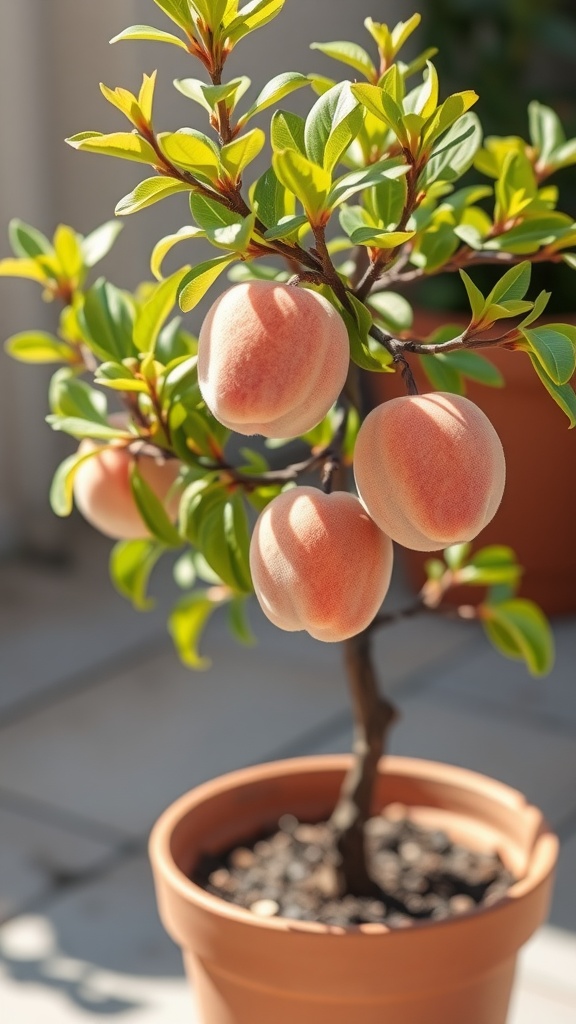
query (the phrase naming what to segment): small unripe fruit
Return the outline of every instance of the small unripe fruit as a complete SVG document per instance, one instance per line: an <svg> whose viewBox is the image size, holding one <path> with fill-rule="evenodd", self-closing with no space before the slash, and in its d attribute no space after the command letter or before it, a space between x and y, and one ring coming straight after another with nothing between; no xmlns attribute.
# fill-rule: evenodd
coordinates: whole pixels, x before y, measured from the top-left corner
<svg viewBox="0 0 576 1024"><path fill-rule="evenodd" d="M265 614L279 628L289 631L305 630L313 637L321 641L336 642L356 635L368 626L377 613L389 587L393 560L392 544L388 537L378 529L355 496L344 492L327 495L313 487L298 487L278 495L261 513L253 533L250 551L250 563L256 595Z"/></svg>
<svg viewBox="0 0 576 1024"><path fill-rule="evenodd" d="M439 392L393 399L375 408L366 418L358 434L354 456L354 472L359 495L370 515L382 530L398 543L413 550L432 551L473 539L493 517L501 501L505 483L505 459L500 439L488 418L475 404L461 396Z"/></svg>
<svg viewBox="0 0 576 1024"><path fill-rule="evenodd" d="M85 519L100 532L111 538L127 540L149 538L150 533L140 515L132 493L130 482L130 470L136 458L127 449L110 444L78 466L74 479L74 494L75 504ZM159 499L164 503L179 473L181 463L175 459L158 458L148 455L138 455L137 464L140 475ZM178 513L179 494L172 495L166 506L167 515L174 520ZM100 446L91 439L83 439L79 447L79 453L93 451Z"/></svg>
<svg viewBox="0 0 576 1024"><path fill-rule="evenodd" d="M281 438L294 437L311 429L322 420L338 397L346 381L349 363L349 342L345 325L335 308L321 295L303 288L265 281L251 281L231 287L219 297L208 312L200 331L198 355L198 376L201 393L209 409L223 425L241 434Z"/></svg>

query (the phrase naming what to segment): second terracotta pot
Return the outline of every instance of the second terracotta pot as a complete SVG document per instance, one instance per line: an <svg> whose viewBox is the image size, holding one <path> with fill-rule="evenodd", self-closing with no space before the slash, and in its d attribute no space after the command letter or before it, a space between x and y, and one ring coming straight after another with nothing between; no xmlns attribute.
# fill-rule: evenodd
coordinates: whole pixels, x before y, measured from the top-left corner
<svg viewBox="0 0 576 1024"><path fill-rule="evenodd" d="M236 772L200 786L168 808L153 830L150 849L160 913L167 931L182 948L204 1024L505 1024L517 952L546 917L558 844L540 813L511 788L466 770L418 760L386 757L376 790L374 811L395 800L403 804L414 819L449 831L452 836L477 849L496 848L519 879L507 897L494 906L444 922L423 922L409 929L390 930L382 925L365 925L352 930L278 918L264 920L205 892L188 878L202 853L221 851L244 841L288 812L307 822L327 817L335 803L350 759L340 755L272 763Z"/></svg>

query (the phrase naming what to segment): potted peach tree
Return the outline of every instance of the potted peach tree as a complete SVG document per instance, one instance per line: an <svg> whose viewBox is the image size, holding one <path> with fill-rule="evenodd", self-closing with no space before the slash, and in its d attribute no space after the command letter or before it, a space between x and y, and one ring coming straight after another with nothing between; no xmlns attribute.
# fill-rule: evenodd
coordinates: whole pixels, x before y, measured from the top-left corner
<svg viewBox="0 0 576 1024"><path fill-rule="evenodd" d="M177 46L202 63L202 77L177 80L177 89L206 112L208 130L157 131L153 117L155 74L145 75L139 93L101 87L131 126L110 135L86 131L67 140L75 148L147 164L147 176L115 208L124 217L182 191L188 196L193 221L156 244L150 264L154 278L131 295L101 278L89 285L86 276L115 240L116 222L85 238L61 225L52 240L17 220L10 226L14 258L0 262L0 274L30 277L63 304L58 335L25 331L6 343L16 359L62 363L50 385L51 425L81 442L56 472L50 500L57 515L69 515L74 503L93 526L117 540L110 559L113 582L139 609L146 609L148 578L159 558L176 553L175 576L185 592L170 615L169 628L181 657L192 667L203 667L198 641L209 615L224 608L239 639L248 639L244 610L253 589L265 614L279 627L343 645L355 723L354 753L349 758L317 758L249 769L198 788L170 807L154 830L151 847L161 913L194 976L205 1024L388 1022L392 1024L504 1024L517 950L546 915L556 844L539 812L506 786L459 769L393 757L380 761L396 711L379 690L370 648L374 632L396 618L434 612L476 619L504 656L523 659L534 675L549 671L553 654L549 624L536 606L516 594L521 571L510 548L496 545L472 555L469 543L496 512L505 486L505 459L490 420L462 394L467 380L501 384L478 350L499 346L518 352L575 425L576 399L568 382L574 371L576 330L565 324L538 326L549 295L528 298L531 262L549 259L575 264L573 222L556 209L557 191L533 184L536 169L568 151L550 111L537 107L532 146L518 141L512 150L484 150L472 90L442 99L430 51L407 63L399 54L420 20L417 14L392 29L367 18L373 53L346 41L313 45L348 68L351 81L290 72L277 75L247 104L248 78L224 79L225 62L237 44L279 14L285 0L253 0L240 10L237 0L154 0L172 22L171 31L138 24L112 40L151 39ZM425 344L411 336L410 305L390 287L435 268L441 260L459 273L471 308L465 329ZM392 542L434 553L426 585L413 605L396 614L380 610L392 572ZM364 374L398 371L406 394L368 411ZM233 283L214 300L196 341L173 310L191 311L226 272ZM208 239L218 254L163 276L164 259L177 244L193 255L196 238ZM442 383L440 391L418 395L410 359L421 354ZM271 165L248 186L249 168L268 140L259 116L270 109ZM291 93L304 87L317 93L306 120L278 106ZM463 581L484 589L480 603L455 609L444 600ZM501 265L502 275L487 296L473 282L475 265ZM270 465L269 450L297 436L308 454ZM457 186L479 153L490 180ZM264 437L267 442L230 446L231 435Z"/></svg>

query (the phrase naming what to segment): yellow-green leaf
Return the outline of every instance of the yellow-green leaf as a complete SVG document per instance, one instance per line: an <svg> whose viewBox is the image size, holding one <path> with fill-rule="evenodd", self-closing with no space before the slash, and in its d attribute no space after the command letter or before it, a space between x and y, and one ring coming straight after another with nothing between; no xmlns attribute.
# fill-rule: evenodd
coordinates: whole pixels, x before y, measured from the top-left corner
<svg viewBox="0 0 576 1024"><path fill-rule="evenodd" d="M66 139L67 143L76 149L88 152L106 155L149 164L155 166L158 162L158 158L151 145L134 133L120 132L105 135L97 132L85 132Z"/></svg>
<svg viewBox="0 0 576 1024"><path fill-rule="evenodd" d="M245 135L241 135L233 141L224 146L221 151L221 162L224 169L229 174L233 181L237 181L242 174L245 167L256 158L262 149L266 140L264 132L260 129L253 129Z"/></svg>
<svg viewBox="0 0 576 1024"><path fill-rule="evenodd" d="M191 129L187 129L174 133L162 133L158 138L161 150L171 162L196 174L201 175L213 182L219 178L219 158L217 149L206 136Z"/></svg>
<svg viewBox="0 0 576 1024"><path fill-rule="evenodd" d="M161 328L174 307L181 282L188 273L189 267L184 267L156 286L145 303L140 309L136 318L134 330L134 342L140 352L153 352Z"/></svg>
<svg viewBox="0 0 576 1024"><path fill-rule="evenodd" d="M205 237L205 231L194 226L184 226L176 232L161 239L156 245L153 250L151 258L151 271L156 279L161 280L162 276L161 268L164 259L170 250L177 244L183 241Z"/></svg>
<svg viewBox="0 0 576 1024"><path fill-rule="evenodd" d="M142 210L178 192L190 191L192 186L167 176L156 176L145 180L139 183L134 190L119 201L115 209L116 216L125 216Z"/></svg>
<svg viewBox="0 0 576 1024"><path fill-rule="evenodd" d="M29 363L71 363L74 359L74 352L69 346L59 341L55 336L43 331L35 331L33 332L22 332L11 337L5 342L5 348L8 354L19 361Z"/></svg>
<svg viewBox="0 0 576 1024"><path fill-rule="evenodd" d="M295 150L288 149L274 154L272 163L277 177L281 183L299 199L313 223L318 223L321 219L321 215L326 209L328 196L331 186L331 176L329 172L312 162Z"/></svg>
<svg viewBox="0 0 576 1024"><path fill-rule="evenodd" d="M155 41L169 43L177 46L185 50L189 50L187 44L180 38L170 33L145 25L135 25L125 29L111 39L109 43L114 43L125 40L134 40Z"/></svg>
<svg viewBox="0 0 576 1024"><path fill-rule="evenodd" d="M43 283L50 279L50 276L36 259L23 259L7 258L0 261L0 276L24 278Z"/></svg>
<svg viewBox="0 0 576 1024"><path fill-rule="evenodd" d="M188 272L182 283L179 298L181 310L188 312L197 305L217 278L231 262L237 258L236 254L228 254L202 263Z"/></svg>

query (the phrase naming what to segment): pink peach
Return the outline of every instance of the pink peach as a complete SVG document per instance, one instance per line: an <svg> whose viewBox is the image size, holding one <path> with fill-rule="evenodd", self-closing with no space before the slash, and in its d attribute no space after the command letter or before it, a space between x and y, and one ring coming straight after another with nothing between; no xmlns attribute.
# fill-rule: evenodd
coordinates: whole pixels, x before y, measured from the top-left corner
<svg viewBox="0 0 576 1024"><path fill-rule="evenodd" d="M501 501L505 483L505 459L500 439L486 415L471 401L461 396L440 392L392 399L374 409L366 418L358 434L354 456L354 472L359 495L371 517L393 540L408 548L425 551L439 550L452 544L472 540L493 517Z"/></svg>
<svg viewBox="0 0 576 1024"><path fill-rule="evenodd" d="M289 631L305 630L316 639L328 642L340 641L357 634L367 627L376 615L389 587L393 558L391 541L377 527L354 495L339 491L328 495L315 488L303 486L284 492L273 500L260 515L253 533L250 551L250 563L256 595L265 614L279 628Z"/></svg>
<svg viewBox="0 0 576 1024"><path fill-rule="evenodd" d="M200 331L198 355L198 376L201 393L209 409L223 425L241 434L281 438L297 436L313 428L322 420L338 397L346 381L349 363L349 343L346 328L336 309L321 295L303 288L266 281L249 281L230 288L219 297L208 312Z"/></svg>
<svg viewBox="0 0 576 1024"><path fill-rule="evenodd" d="M156 458L149 455L134 456L125 449L112 444L102 448L100 452L79 465L74 478L74 495L76 506L87 521L104 535L117 539L142 539L151 536L141 517L133 497L130 482L130 469L135 459L141 476L160 500L165 502L180 470L180 462L175 459ZM166 508L170 518L175 519L178 511L179 495L175 493L168 501ZM101 446L89 439L84 439L79 446L79 453L97 450Z"/></svg>

